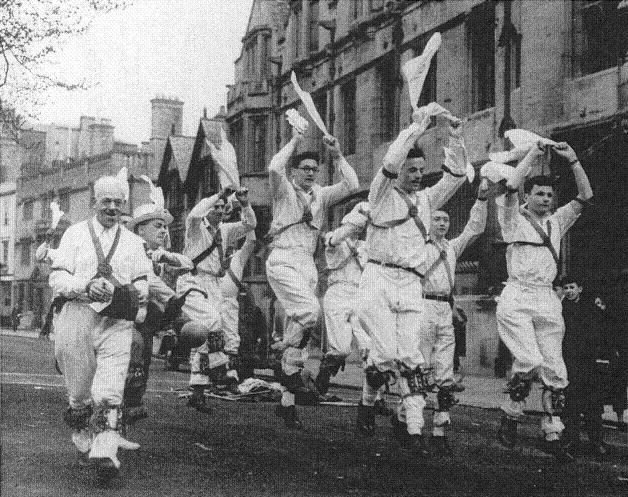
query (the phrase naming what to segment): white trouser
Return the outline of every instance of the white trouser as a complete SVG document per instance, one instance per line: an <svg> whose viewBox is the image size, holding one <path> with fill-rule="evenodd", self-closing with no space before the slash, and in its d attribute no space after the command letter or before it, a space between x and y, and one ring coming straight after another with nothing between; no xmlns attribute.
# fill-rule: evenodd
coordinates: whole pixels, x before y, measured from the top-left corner
<svg viewBox="0 0 628 497"><path fill-rule="evenodd" d="M369 263L363 272L356 300L356 309L361 325L372 341L367 365L374 365L381 371L391 370L396 371L400 362L410 369L414 369L424 364L419 342L420 330L423 313L422 285L418 276L402 269L384 267Z"/></svg>
<svg viewBox="0 0 628 497"><path fill-rule="evenodd" d="M69 398L70 406L75 408L84 407L92 402L96 404L105 402L114 406L121 405L130 356L133 322L102 316L94 311L88 304L71 301L66 303L56 320L55 356L63 375Z"/></svg>
<svg viewBox="0 0 628 497"><path fill-rule="evenodd" d="M318 279L318 273L311 254L301 250L284 249L274 248L271 253L266 263L267 275L268 282L285 311L287 323L284 332L283 341L286 346L282 358L282 367L285 374L290 375L295 373L303 368L303 351L298 347L304 336L304 330L314 327L317 323L320 313L320 304L316 295L316 290Z"/></svg>
<svg viewBox="0 0 628 497"><path fill-rule="evenodd" d="M239 306L237 298L231 297L227 298L223 297L222 304L222 308L221 312L225 342L224 353L237 355L239 350L240 342L240 337L238 328L239 322Z"/></svg>
<svg viewBox="0 0 628 497"><path fill-rule="evenodd" d="M423 303L425 313L421 328L421 350L427 364L433 368L434 380L438 387L450 386L454 381L453 366L455 340L451 308L448 302L444 302L424 299Z"/></svg>
<svg viewBox="0 0 628 497"><path fill-rule="evenodd" d="M565 330L560 301L551 287L539 287L525 286L515 282L508 282L501 295L496 313L499 336L514 356L513 373L530 373L536 369L544 385L558 389L563 389L568 385L566 368L562 355L562 342ZM546 434L562 432L563 426L558 416L545 416L542 421L542 429ZM508 397L501 408L511 417L520 417L523 413L525 401L516 402Z"/></svg>
<svg viewBox="0 0 628 497"><path fill-rule="evenodd" d="M222 329L222 319L221 315L222 299L219 283L220 279L200 271L195 275L188 273L184 274L179 277L177 281L177 296L180 296L190 289L197 289L207 293L207 298L199 292L194 291L187 295L182 311L193 321L199 322L205 326L211 331Z"/></svg>
<svg viewBox="0 0 628 497"><path fill-rule="evenodd" d="M359 349L363 351L370 349L370 339L362 327L354 310L355 304L355 297L358 289L357 285L345 282L336 282L329 287L324 297L323 304L327 344L327 355L346 357L351 353L352 337L356 339Z"/></svg>
<svg viewBox="0 0 628 497"><path fill-rule="evenodd" d="M195 275L188 273L180 276L177 281L177 296L180 296L189 289L196 289L201 290L207 294L207 298L199 292L194 291L187 295L182 311L193 321L197 321L206 326L208 332L222 330L223 326L221 312L223 301L218 278L200 271ZM202 373L204 358L209 356L207 347L204 343L201 347L191 350L190 357L191 372L189 385L208 385L210 381L208 376ZM210 365L218 363L211 357L209 361Z"/></svg>
<svg viewBox="0 0 628 497"><path fill-rule="evenodd" d="M371 339L371 348L366 362L367 366L374 366L381 371L391 370L398 376L401 367L406 370L413 370L425 364L420 348L420 332L423 310L422 285L419 277L405 270L385 267L369 263L363 272L356 300L356 312L365 331ZM424 396L415 392L411 392L406 378L398 377L397 382L406 418L408 433L413 434L420 434L424 425L423 410L426 404ZM367 405L373 399L376 391L366 384L363 401Z"/></svg>

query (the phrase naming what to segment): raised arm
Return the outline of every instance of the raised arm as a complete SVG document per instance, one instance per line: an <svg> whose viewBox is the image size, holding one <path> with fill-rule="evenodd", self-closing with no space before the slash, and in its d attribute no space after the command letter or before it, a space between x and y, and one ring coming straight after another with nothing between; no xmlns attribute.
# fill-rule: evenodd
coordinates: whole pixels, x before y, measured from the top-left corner
<svg viewBox="0 0 628 497"><path fill-rule="evenodd" d="M438 209L447 202L461 185L465 182L466 176L466 151L462 134L462 124L454 128L450 123L449 128L449 146L445 148L444 175L433 187L426 188L426 192L432 209Z"/></svg>
<svg viewBox="0 0 628 497"><path fill-rule="evenodd" d="M242 278L242 273L246 265L248 260L254 251L256 242L256 236L254 231L250 231L247 235L244 243L241 248L234 253L230 265L232 269L238 278Z"/></svg>
<svg viewBox="0 0 628 497"><path fill-rule="evenodd" d="M321 191L325 198L326 204L332 204L359 189L359 180L355 171L345 159L341 152L338 140L333 137L324 137L324 143L329 151L336 166L340 173L340 180L334 185L323 187Z"/></svg>
<svg viewBox="0 0 628 497"><path fill-rule="evenodd" d="M470 212L470 217L461 234L450 242L455 252L457 259L463 253L466 247L477 239L484 231L486 227L487 211L487 204L488 182L486 179L482 179L480 187L478 191L478 197Z"/></svg>
<svg viewBox="0 0 628 497"><path fill-rule="evenodd" d="M429 117L420 123L414 122L405 129L400 132L398 136L389 147L383 159L383 165L376 174L371 184L369 194L369 203L373 209L394 185L394 181L397 177L410 150L414 145L416 141L424 132L429 122Z"/></svg>
<svg viewBox="0 0 628 497"><path fill-rule="evenodd" d="M222 224L221 228L223 229L223 238L225 242L225 247L228 247L236 243L236 241L255 229L257 225L257 221L256 216L248 200L248 193L246 189L242 189L235 193L238 201L242 205L241 219L239 222Z"/></svg>
<svg viewBox="0 0 628 497"><path fill-rule="evenodd" d="M289 161L296 149L298 144L304 136L294 128L292 128L292 138L282 149L278 151L272 159L268 167L269 175L269 179L271 194L277 196L281 196L286 192L287 184L289 181L287 176L286 167Z"/></svg>

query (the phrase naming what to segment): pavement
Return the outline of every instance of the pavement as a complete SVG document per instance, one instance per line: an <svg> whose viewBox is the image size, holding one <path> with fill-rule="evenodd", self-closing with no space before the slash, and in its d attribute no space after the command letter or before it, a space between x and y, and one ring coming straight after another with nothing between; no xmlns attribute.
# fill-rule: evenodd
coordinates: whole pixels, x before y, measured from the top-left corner
<svg viewBox="0 0 628 497"><path fill-rule="evenodd" d="M460 405L488 409L498 409L505 397L504 391L506 379L483 376L464 375L462 382L466 389L456 395ZM363 371L360 363L347 363L344 370L339 372L337 376L333 378L332 385L339 389L362 390ZM525 410L529 414L541 414L541 384L536 384L532 389L527 401ZM1 328L0 336L9 336L31 338L38 338L38 331L30 330L18 330L14 333L11 329ZM615 426L618 420L610 406L606 406L603 418L607 425ZM318 370L319 360L311 357L306 363L306 368L316 374ZM267 376L272 376L272 370L256 370L256 374ZM186 380L182 378L181 382L171 385L175 388L182 388L187 385ZM159 347L159 340L155 340L154 349L156 352ZM628 410L624 415L624 421L628 423Z"/></svg>

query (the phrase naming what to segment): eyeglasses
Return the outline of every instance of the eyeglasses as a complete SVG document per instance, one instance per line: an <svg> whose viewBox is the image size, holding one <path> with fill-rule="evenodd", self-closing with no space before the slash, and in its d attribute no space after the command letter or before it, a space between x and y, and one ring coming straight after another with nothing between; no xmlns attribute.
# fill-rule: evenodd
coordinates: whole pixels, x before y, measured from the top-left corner
<svg viewBox="0 0 628 497"><path fill-rule="evenodd" d="M305 166L307 167L297 167L297 169L303 170L305 173L310 172L314 174L318 173L319 172L319 168L317 167L311 167Z"/></svg>

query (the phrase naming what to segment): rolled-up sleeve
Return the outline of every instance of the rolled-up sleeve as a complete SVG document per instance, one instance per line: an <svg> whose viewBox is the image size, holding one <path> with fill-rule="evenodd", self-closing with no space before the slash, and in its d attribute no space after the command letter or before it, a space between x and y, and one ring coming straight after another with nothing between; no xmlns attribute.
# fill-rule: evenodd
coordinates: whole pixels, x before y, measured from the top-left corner
<svg viewBox="0 0 628 497"><path fill-rule="evenodd" d="M74 298L84 293L91 278L75 276L76 268L77 253L80 248L79 243L81 238L75 232L74 226L67 229L62 238L51 268L51 273L49 279L49 284L52 288L53 294L60 295L69 298Z"/></svg>

